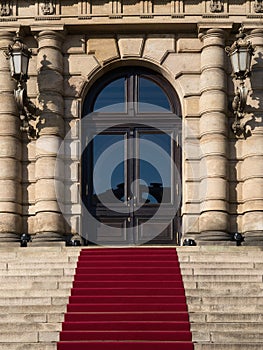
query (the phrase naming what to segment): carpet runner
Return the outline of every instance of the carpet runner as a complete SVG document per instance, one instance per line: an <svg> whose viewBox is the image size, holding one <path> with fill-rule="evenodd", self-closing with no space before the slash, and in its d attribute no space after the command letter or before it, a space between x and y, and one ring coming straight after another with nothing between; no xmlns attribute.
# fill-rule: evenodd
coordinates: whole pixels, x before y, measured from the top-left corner
<svg viewBox="0 0 263 350"><path fill-rule="evenodd" d="M57 350L194 350L192 339L184 289L176 248L102 248L100 249L82 249L80 254L67 311L60 335L60 340L57 344Z"/></svg>

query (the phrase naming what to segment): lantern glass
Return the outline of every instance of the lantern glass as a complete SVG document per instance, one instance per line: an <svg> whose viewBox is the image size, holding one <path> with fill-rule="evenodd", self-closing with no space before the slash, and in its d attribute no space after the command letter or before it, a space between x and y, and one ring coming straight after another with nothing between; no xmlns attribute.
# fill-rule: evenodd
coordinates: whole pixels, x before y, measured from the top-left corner
<svg viewBox="0 0 263 350"><path fill-rule="evenodd" d="M20 52L13 52L12 58L13 60L14 71L14 75L17 76L21 75L22 71L21 72L22 62L22 56Z"/></svg>
<svg viewBox="0 0 263 350"><path fill-rule="evenodd" d="M239 68L239 54L238 50L235 50L230 56L231 63L233 72L234 74L238 74L240 69Z"/></svg>
<svg viewBox="0 0 263 350"><path fill-rule="evenodd" d="M249 68L248 64L249 62L248 58L249 54L246 47L241 47L239 50L239 68L240 72L246 72Z"/></svg>
<svg viewBox="0 0 263 350"><path fill-rule="evenodd" d="M23 76L27 77L28 73L29 57L28 53L27 52L23 52L21 58L21 72L23 75Z"/></svg>
<svg viewBox="0 0 263 350"><path fill-rule="evenodd" d="M26 48L19 44L15 44L13 47L12 51L10 53L9 59L11 74L12 77L18 81L26 81L28 78L27 73L28 75L28 70L29 60L31 56L31 52Z"/></svg>

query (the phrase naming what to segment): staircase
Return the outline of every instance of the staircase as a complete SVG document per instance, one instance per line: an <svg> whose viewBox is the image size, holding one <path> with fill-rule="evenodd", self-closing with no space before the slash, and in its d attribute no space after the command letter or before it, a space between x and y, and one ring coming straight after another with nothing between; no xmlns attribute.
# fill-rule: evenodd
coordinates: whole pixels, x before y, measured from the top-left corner
<svg viewBox="0 0 263 350"><path fill-rule="evenodd" d="M140 331L149 331L149 325L152 320L149 310L134 310L116 315L117 304L106 313L90 312L89 316L83 312L82 320L78 319L80 309L65 315L73 281L78 257L81 249L77 247L33 247L21 248L0 247L0 350L56 350L63 321L65 327L63 331L68 332L66 324L70 322L81 328L84 323L93 321L93 327L105 327L111 322L113 328L121 322L130 332L139 321ZM205 246L201 247L176 247L183 278L191 326L192 338L195 350L263 350L263 248L255 247L228 247ZM173 319L175 312L168 304L167 308L160 307L156 324L159 330L165 322L170 321L170 329L173 329L173 322L185 322L188 318L183 310L177 313L178 319ZM122 282L112 281L117 292L125 285L126 291L132 287L124 271ZM138 285L145 293L150 284L146 277L138 281ZM101 293L107 294L106 285L100 280L96 280L96 288L101 288ZM95 264L97 268L103 264L104 252ZM76 301L83 296L77 292L70 301ZM75 286L85 287L86 281L76 281ZM158 289L165 287L165 283L160 283L153 293L158 293ZM165 262L160 261L155 268L164 266ZM84 251L102 251L101 249L84 249ZM130 265L137 267L134 258ZM173 287L181 287L176 282ZM134 290L132 299L136 300ZM134 350L132 342L129 347ZM76 302L74 307L79 308Z"/></svg>
<svg viewBox="0 0 263 350"><path fill-rule="evenodd" d="M136 346L137 350L194 350L192 342L185 295L177 255L175 248L141 248L105 249L82 250L79 259L71 295L58 345L58 350L70 350L74 349L83 350L133 350Z"/></svg>
<svg viewBox="0 0 263 350"><path fill-rule="evenodd" d="M202 247L178 247L177 251L183 276L184 284L191 324L192 337L195 343L195 350L263 350L263 248L251 247L226 247L204 246Z"/></svg>
<svg viewBox="0 0 263 350"><path fill-rule="evenodd" d="M20 248L0 247L0 350L56 350L56 342L59 338L59 334L72 284L76 263L79 253L80 248L48 247L34 247Z"/></svg>

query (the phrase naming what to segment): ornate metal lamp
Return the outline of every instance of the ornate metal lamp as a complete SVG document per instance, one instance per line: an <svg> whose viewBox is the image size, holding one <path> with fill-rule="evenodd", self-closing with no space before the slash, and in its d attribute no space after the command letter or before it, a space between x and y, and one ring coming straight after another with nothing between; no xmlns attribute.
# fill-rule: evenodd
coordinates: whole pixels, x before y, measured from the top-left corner
<svg viewBox="0 0 263 350"><path fill-rule="evenodd" d="M9 60L11 76L13 79L17 81L17 88L14 92L16 102L19 110L20 118L22 122L21 130L28 133L29 138L34 138L37 136L37 132L35 128L30 124L30 120L36 120L36 117L38 110L34 104L30 101L27 95L26 87L26 83L29 78L28 75L28 69L29 61L32 56L32 51L23 43L21 37L17 31L14 41L13 45L9 45L6 55L7 59Z"/></svg>
<svg viewBox="0 0 263 350"><path fill-rule="evenodd" d="M251 70L251 62L253 54L254 54L255 48L250 42L246 40L246 35L244 32L244 28L242 25L239 30L239 34L236 36L237 40L233 43L231 47L226 47L226 51L230 59L232 67L232 75L239 83L236 88L235 95L232 104L233 109L235 116L235 120L232 125L233 132L237 135L243 134L245 130L245 124L242 119L244 118L246 114L245 110L247 99L248 94L248 90L245 84L246 78L250 76Z"/></svg>

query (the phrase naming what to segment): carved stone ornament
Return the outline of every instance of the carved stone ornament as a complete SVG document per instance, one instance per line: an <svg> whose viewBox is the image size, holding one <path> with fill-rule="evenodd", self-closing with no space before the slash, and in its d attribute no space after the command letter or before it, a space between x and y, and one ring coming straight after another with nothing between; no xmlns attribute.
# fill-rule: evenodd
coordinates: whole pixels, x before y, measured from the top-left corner
<svg viewBox="0 0 263 350"><path fill-rule="evenodd" d="M260 13L263 12L263 0L255 0L254 7L254 9L256 13Z"/></svg>
<svg viewBox="0 0 263 350"><path fill-rule="evenodd" d="M41 6L41 10L43 15L50 15L54 14L55 10L55 8L54 1L44 1Z"/></svg>
<svg viewBox="0 0 263 350"><path fill-rule="evenodd" d="M210 8L211 12L222 12L223 10L223 0L211 0L210 4Z"/></svg>
<svg viewBox="0 0 263 350"><path fill-rule="evenodd" d="M11 7L9 1L3 1L0 6L0 15L3 16L10 16L11 14Z"/></svg>

